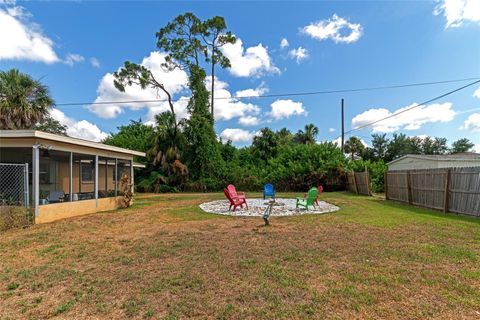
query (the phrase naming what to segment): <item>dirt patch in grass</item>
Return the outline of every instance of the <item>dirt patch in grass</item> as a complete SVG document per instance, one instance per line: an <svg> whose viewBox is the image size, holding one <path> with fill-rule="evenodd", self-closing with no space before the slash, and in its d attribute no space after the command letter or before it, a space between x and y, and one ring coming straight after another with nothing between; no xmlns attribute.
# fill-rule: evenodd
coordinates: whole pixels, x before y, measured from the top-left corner
<svg viewBox="0 0 480 320"><path fill-rule="evenodd" d="M184 194L140 195L132 208L71 219L2 233L0 240L0 319L49 318L167 319L196 318L244 319L298 318L407 318L411 319L438 318L480 318L480 277L478 273L480 254L480 224L478 220L458 218L380 200L341 193L323 193L323 199L341 207L340 212L319 216L303 216L272 219L270 227L264 227L261 218L224 217L205 213L198 209L198 203L222 198L220 194Z"/></svg>

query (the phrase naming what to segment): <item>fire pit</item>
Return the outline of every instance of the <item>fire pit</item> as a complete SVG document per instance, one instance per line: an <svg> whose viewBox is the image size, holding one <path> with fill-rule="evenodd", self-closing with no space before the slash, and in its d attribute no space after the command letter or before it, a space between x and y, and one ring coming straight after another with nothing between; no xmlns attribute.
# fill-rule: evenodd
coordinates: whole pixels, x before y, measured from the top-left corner
<svg viewBox="0 0 480 320"><path fill-rule="evenodd" d="M236 211L229 211L229 204L227 200L221 200L202 203L199 207L206 212L215 214L237 216L241 216L262 217L270 202L265 200L262 198L247 198L249 209L243 208L237 208ZM277 198L272 205L271 216L288 216L308 214L320 214L337 211L338 207L324 201L319 201L319 205L314 209L310 207L309 211L302 209L296 209L296 199Z"/></svg>

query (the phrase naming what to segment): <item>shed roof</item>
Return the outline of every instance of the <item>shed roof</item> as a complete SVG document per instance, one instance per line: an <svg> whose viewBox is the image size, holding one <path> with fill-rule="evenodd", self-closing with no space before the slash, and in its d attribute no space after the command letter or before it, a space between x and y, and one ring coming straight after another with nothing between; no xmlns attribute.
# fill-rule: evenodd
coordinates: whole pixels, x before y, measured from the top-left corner
<svg viewBox="0 0 480 320"><path fill-rule="evenodd" d="M386 164L389 165L397 162L406 158L419 159L423 160L438 161L473 161L477 162L480 161L480 153L466 152L465 153L461 153L441 155L430 155L412 154L408 154L401 157L393 160Z"/></svg>
<svg viewBox="0 0 480 320"><path fill-rule="evenodd" d="M36 130L0 130L0 138L36 138L59 142L75 145L110 151L126 154L145 157L146 153L132 150L108 145L83 139L70 137L56 134L48 133Z"/></svg>

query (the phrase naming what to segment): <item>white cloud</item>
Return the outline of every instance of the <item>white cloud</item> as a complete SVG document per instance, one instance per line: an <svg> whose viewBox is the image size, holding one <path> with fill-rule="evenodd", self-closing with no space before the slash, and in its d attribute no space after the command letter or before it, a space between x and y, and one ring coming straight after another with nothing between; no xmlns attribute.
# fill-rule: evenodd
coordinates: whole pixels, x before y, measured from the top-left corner
<svg viewBox="0 0 480 320"><path fill-rule="evenodd" d="M334 128L329 128L328 131L329 132L331 133L336 131L336 129Z"/></svg>
<svg viewBox="0 0 480 320"><path fill-rule="evenodd" d="M98 59L94 57L91 57L90 60L91 65L96 68L100 68L100 63Z"/></svg>
<svg viewBox="0 0 480 320"><path fill-rule="evenodd" d="M114 118L123 112L124 107L134 110L138 110L144 108L152 108L157 111L161 108L165 108L166 104L164 102L142 103L120 103L123 101L142 100L140 101L151 100L166 99L166 95L161 91L151 88L142 89L139 85L125 86L125 92L121 92L114 87L114 77L112 73L107 73L102 78L97 89L97 97L94 102L118 102L118 104L110 104L104 105L100 104L88 106L90 110L100 117L105 118ZM170 72L165 71L161 66L165 59L165 53L156 52L151 52L149 56L144 58L141 64L150 69L157 80L164 84L165 88L173 95L179 93L187 87L188 79L187 74L182 70L176 69Z"/></svg>
<svg viewBox="0 0 480 320"><path fill-rule="evenodd" d="M480 87L474 92L473 96L479 98L480 100Z"/></svg>
<svg viewBox="0 0 480 320"><path fill-rule="evenodd" d="M480 144L476 144L473 148L473 152L480 153Z"/></svg>
<svg viewBox="0 0 480 320"><path fill-rule="evenodd" d="M297 63L299 63L303 60L308 58L309 57L309 53L308 50L302 47L298 47L300 48L293 49L289 51L289 56L293 59L295 59Z"/></svg>
<svg viewBox="0 0 480 320"><path fill-rule="evenodd" d="M258 117L252 116L243 116L245 117L240 117L238 123L244 126L254 126L259 124L260 123L260 119Z"/></svg>
<svg viewBox="0 0 480 320"><path fill-rule="evenodd" d="M323 40L332 39L336 43L352 43L358 41L361 36L363 32L362 27L360 24L351 23L344 18L340 17L335 13L330 19L318 21L318 22L309 24L302 29L302 32L307 34L313 38L319 40ZM342 31L343 29L347 29L348 34L346 36Z"/></svg>
<svg viewBox="0 0 480 320"><path fill-rule="evenodd" d="M228 128L223 130L220 136L223 140L230 140L233 142L250 142L256 134L256 132L235 128Z"/></svg>
<svg viewBox="0 0 480 320"><path fill-rule="evenodd" d="M105 132L101 131L96 125L89 122L85 120L77 121L74 119L67 116L61 111L59 109L53 108L50 112L51 116L62 124L67 126L67 133L69 136L83 139L91 141L100 141L104 139L108 136Z"/></svg>
<svg viewBox="0 0 480 320"><path fill-rule="evenodd" d="M469 21L476 22L480 22L480 0L440 0L440 2L435 8L433 13L436 15L444 15L446 19L446 24L445 28L453 27L457 27L461 26L464 22Z"/></svg>
<svg viewBox="0 0 480 320"><path fill-rule="evenodd" d="M404 130L413 130L420 129L425 123L446 122L452 121L456 113L452 108L452 103L447 102L440 104L433 104L419 107L403 113L391 118L376 123L371 126L373 132L381 132L388 133L403 129ZM370 109L356 116L352 120L352 126L356 128L360 127L410 108L418 104L414 103L413 104L399 109L392 112L385 108Z"/></svg>
<svg viewBox="0 0 480 320"><path fill-rule="evenodd" d="M237 98L244 97L257 97L262 95L268 92L268 88L267 88L263 85L266 85L262 82L258 87L254 89L250 89L240 90L235 93L235 97L239 97Z"/></svg>
<svg viewBox="0 0 480 320"><path fill-rule="evenodd" d="M246 103L236 98L232 98L232 94L228 90L228 84L225 82L215 78L214 88L215 92L214 96L217 98L214 103L214 114L216 120L229 120L233 118L258 115L261 110L257 105L250 103ZM256 92L257 94L262 91L261 87L256 89L253 89L238 91L237 95L240 91L240 96L242 93L251 93ZM211 91L211 78L209 76L206 81L207 89Z"/></svg>
<svg viewBox="0 0 480 320"><path fill-rule="evenodd" d="M225 44L221 49L223 54L230 60L231 66L228 70L233 75L239 77L257 77L267 73L280 73L280 70L274 65L266 47L265 48L262 44L244 49L242 40L238 38L235 44Z"/></svg>
<svg viewBox="0 0 480 320"><path fill-rule="evenodd" d="M465 120L463 124L460 128L460 129L467 130L473 132L480 132L480 113L473 113Z"/></svg>
<svg viewBox="0 0 480 320"><path fill-rule="evenodd" d="M278 119L288 118L293 115L306 115L307 113L302 103L303 102L295 102L290 99L284 100L277 100L271 104L271 110L268 114L275 119L280 120Z"/></svg>
<svg viewBox="0 0 480 320"><path fill-rule="evenodd" d="M30 21L31 14L25 11L23 7L14 6L4 9L0 9L0 42L1 46L0 55L0 60L26 60L42 62L49 64L57 62L60 60L55 52L53 48L53 41L42 33L41 28L36 24ZM6 5L12 5L14 2L7 2Z"/></svg>
<svg viewBox="0 0 480 320"><path fill-rule="evenodd" d="M280 48L283 48L281 49L288 47L289 45L289 43L287 39L285 38L283 38L280 43Z"/></svg>
<svg viewBox="0 0 480 320"><path fill-rule="evenodd" d="M70 54L67 54L64 60L64 63L70 66L73 66L75 63L82 62L85 60L84 57L78 54L74 54L68 53Z"/></svg>

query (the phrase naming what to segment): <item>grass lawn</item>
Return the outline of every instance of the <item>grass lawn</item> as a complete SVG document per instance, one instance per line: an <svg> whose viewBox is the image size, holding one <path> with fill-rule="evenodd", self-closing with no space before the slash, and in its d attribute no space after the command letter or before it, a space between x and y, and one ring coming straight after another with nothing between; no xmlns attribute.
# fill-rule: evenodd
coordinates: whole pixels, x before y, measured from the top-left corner
<svg viewBox="0 0 480 320"><path fill-rule="evenodd" d="M203 213L197 205L208 200L224 198L221 194L185 194L141 195L136 198L136 204L129 209L97 214L36 226L23 230L11 230L0 234L0 319L91 318L179 319L184 318L254 319L289 318L303 319L400 318L416 319L433 318L480 318L480 220L442 214L382 200L343 193L324 193L321 198L341 207L340 211L331 214L276 218L273 213L270 227L264 227L262 219L226 217Z"/></svg>

